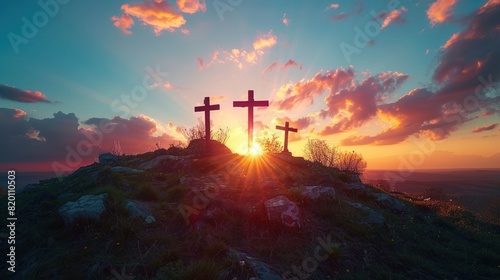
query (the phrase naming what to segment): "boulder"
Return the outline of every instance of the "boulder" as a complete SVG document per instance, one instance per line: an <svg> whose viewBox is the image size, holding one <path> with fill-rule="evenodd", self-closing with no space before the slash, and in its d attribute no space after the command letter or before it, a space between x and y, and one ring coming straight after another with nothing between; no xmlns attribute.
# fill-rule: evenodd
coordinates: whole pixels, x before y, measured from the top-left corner
<svg viewBox="0 0 500 280"><path fill-rule="evenodd" d="M390 210L394 212L400 213L407 212L409 211L409 207L401 201L384 193L376 193L374 194L376 201L376 202L379 206Z"/></svg>
<svg viewBox="0 0 500 280"><path fill-rule="evenodd" d="M268 218L271 221L278 221L285 225L290 227L301 226L301 223L299 215L300 214L298 206L293 202L286 197L282 195L275 197L270 199L264 202L265 207Z"/></svg>
<svg viewBox="0 0 500 280"><path fill-rule="evenodd" d="M104 153L106 154L101 154L99 157L99 163L102 165L110 165L112 164L120 158L119 156L111 154L112 153Z"/></svg>
<svg viewBox="0 0 500 280"><path fill-rule="evenodd" d="M191 140L187 148L186 149L187 153L198 156L201 155L206 155L206 148L205 139L193 139L195 140ZM214 155L231 155L232 153L230 149L226 146L223 144L219 142L214 140L210 140L211 153L209 154Z"/></svg>
<svg viewBox="0 0 500 280"><path fill-rule="evenodd" d="M130 213L133 216L142 218L145 222L149 224L154 222L156 221L155 219L150 212L147 206L144 205L137 201L133 200L127 200L125 207Z"/></svg>
<svg viewBox="0 0 500 280"><path fill-rule="evenodd" d="M106 193L99 195L84 195L75 201L66 203L60 207L58 211L60 215L64 221L67 225L71 224L78 218L87 218L95 222L99 222L101 214L104 212L105 208L104 202L108 194Z"/></svg>
<svg viewBox="0 0 500 280"><path fill-rule="evenodd" d="M364 218L363 222L370 224L382 224L385 222L385 218L380 214L374 211L374 210L367 206L360 203L354 202L348 202L352 207L363 210L364 211L369 213L369 215L365 218Z"/></svg>
<svg viewBox="0 0 500 280"><path fill-rule="evenodd" d="M317 186L307 186L303 187L297 187L291 188L291 190L295 190L300 192L302 194L312 199L317 199L323 195L326 196L335 197L336 195L335 189L333 187Z"/></svg>
<svg viewBox="0 0 500 280"><path fill-rule="evenodd" d="M115 172L128 173L142 173L145 171L141 170L127 167L119 166L114 166L116 167L111 167L111 170Z"/></svg>

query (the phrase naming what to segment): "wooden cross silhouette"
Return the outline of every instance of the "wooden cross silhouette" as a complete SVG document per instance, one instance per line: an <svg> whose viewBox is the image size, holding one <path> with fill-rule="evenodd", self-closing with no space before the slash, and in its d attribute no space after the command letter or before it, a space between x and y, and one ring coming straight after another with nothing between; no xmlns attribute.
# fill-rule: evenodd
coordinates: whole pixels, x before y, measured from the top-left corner
<svg viewBox="0 0 500 280"><path fill-rule="evenodd" d="M252 90L248 90L248 101L233 101L233 107L248 107L248 151L250 151L253 147L253 129L254 107L265 107L269 106L269 101L265 100L262 101L258 101L254 100L254 91Z"/></svg>
<svg viewBox="0 0 500 280"><path fill-rule="evenodd" d="M209 153L210 151L210 147L209 149L210 143L210 130L211 132L210 125L211 125L210 120L210 111L215 110L220 110L220 106L221 105L217 104L210 105L210 97L205 97L204 100L204 106L197 106L194 108L196 112L200 112L204 111L205 113L205 142L206 152Z"/></svg>
<svg viewBox="0 0 500 280"><path fill-rule="evenodd" d="M284 148L283 152L285 153L289 153L288 148L288 135L289 131L293 132L297 132L298 130L295 128L293 128L289 127L289 122L285 122L285 126L276 126L276 129L280 130L284 130L285 132Z"/></svg>

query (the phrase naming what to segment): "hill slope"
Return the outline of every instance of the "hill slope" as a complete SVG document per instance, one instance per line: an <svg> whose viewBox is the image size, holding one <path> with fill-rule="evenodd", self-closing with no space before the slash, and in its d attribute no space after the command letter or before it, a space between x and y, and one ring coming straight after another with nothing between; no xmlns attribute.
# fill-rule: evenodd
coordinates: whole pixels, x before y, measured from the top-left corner
<svg viewBox="0 0 500 280"><path fill-rule="evenodd" d="M101 155L99 163L84 167L67 177L42 181L17 194L16 255L16 273L11 273L5 268L2 273L13 279L303 279L423 279L500 279L500 227L480 220L464 209L441 202L427 201L404 194L387 194L360 182L357 177L301 159L276 155L251 158L230 154L207 157L195 157L185 150L177 148L132 156ZM6 242L1 242L2 253L8 250ZM7 208L5 195L2 199L2 210Z"/></svg>

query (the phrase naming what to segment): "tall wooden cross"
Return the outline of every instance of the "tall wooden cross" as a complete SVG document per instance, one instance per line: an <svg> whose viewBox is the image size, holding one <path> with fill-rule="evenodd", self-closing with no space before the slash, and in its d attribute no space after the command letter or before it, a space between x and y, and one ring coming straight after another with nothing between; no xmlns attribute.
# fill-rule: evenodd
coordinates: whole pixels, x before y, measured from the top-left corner
<svg viewBox="0 0 500 280"><path fill-rule="evenodd" d="M233 101L233 107L248 107L248 152L249 150L250 152L253 147L253 127L254 111L254 107L268 107L269 105L269 101L265 100L259 101L254 100L254 91L252 90L248 90L248 101Z"/></svg>
<svg viewBox="0 0 500 280"><path fill-rule="evenodd" d="M210 135L211 127L210 129L211 124L210 119L210 111L215 110L220 110L220 106L219 104L215 104L211 105L210 102L210 97L205 97L204 100L204 106L196 106L195 108L195 112L200 112L204 111L205 113L205 142L206 152L209 153L210 151Z"/></svg>
<svg viewBox="0 0 500 280"><path fill-rule="evenodd" d="M284 148L283 152L286 153L290 153L288 150L288 135L289 131L293 132L297 132L298 130L295 128L293 128L289 127L289 122L285 122L285 126L276 126L276 129L280 130L284 130L285 132Z"/></svg>

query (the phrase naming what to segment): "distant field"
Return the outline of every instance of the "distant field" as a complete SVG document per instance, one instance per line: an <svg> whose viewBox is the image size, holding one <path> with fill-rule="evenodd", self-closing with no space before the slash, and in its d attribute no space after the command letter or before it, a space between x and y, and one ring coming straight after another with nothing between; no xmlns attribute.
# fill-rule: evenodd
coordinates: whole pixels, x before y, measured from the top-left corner
<svg viewBox="0 0 500 280"><path fill-rule="evenodd" d="M429 187L440 189L452 195L500 195L500 169L494 170L475 170L466 169L462 170L429 170L415 171L401 182L395 182L394 186L396 191L409 192L422 192ZM368 183L373 180L385 180L392 176L388 174L398 174L398 171L388 170L366 170L363 176L364 182Z"/></svg>
<svg viewBox="0 0 500 280"><path fill-rule="evenodd" d="M394 182L394 189L400 192L419 193L426 194L430 188L432 188L442 192L446 197L474 211L483 213L488 208L487 212L498 211L500 199L500 169L480 170L462 169L460 170L423 170L415 171L401 182ZM362 178L364 183L371 183L380 180L386 180L399 172L391 170L366 170Z"/></svg>

